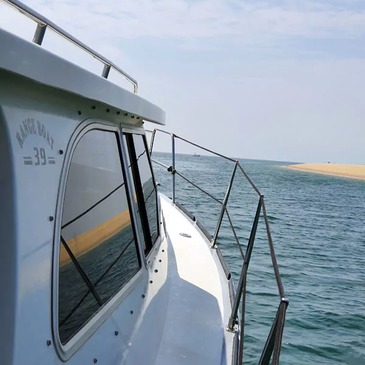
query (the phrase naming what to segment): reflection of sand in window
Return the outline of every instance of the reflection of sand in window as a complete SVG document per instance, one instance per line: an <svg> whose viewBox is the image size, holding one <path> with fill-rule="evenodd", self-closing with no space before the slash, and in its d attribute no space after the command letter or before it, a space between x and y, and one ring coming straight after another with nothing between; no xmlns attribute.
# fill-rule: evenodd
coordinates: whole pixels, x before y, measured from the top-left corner
<svg viewBox="0 0 365 365"><path fill-rule="evenodd" d="M121 231L126 227L131 224L130 219L129 211L125 211L116 215L112 218L107 221L102 223L83 233L82 233L66 242L70 248L75 256L78 257L99 245L109 238ZM61 266L71 260L64 247L61 245L60 256L60 264Z"/></svg>
<svg viewBox="0 0 365 365"><path fill-rule="evenodd" d="M114 295L122 288L125 283L140 269L140 264L133 232L118 148L116 133L94 130L85 134L76 147L71 163L67 179L63 210L59 262L59 330L61 341L64 344ZM102 160L107 168L101 165ZM95 145L97 140L103 141Z"/></svg>

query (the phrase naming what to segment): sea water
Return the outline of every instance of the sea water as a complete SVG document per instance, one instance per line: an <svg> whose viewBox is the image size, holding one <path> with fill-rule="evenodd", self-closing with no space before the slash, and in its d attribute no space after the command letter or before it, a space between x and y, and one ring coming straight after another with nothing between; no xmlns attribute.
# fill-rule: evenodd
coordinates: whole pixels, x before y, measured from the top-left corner
<svg viewBox="0 0 365 365"><path fill-rule="evenodd" d="M249 160L239 160L243 167L265 199L266 207L280 271L286 295L290 302L287 313L280 364L345 364L358 365L365 364L365 181L290 170L283 168L290 163ZM279 297L271 262L264 222L261 215L249 269L244 352L244 364L257 364L268 334L279 303ZM218 242L229 265L236 283L242 266L242 260L229 224L230 218L245 251L259 197L241 173L237 174L228 204L229 218L225 215L219 233ZM216 157L177 155L176 169L193 182L210 192L219 201L223 201L234 165L228 164ZM214 234L221 207L219 203L176 175L176 198L206 226L210 234ZM156 179L160 185L160 191L171 197L171 175L165 175L165 169L155 166ZM168 165L171 161L171 155L158 153L153 156Z"/></svg>

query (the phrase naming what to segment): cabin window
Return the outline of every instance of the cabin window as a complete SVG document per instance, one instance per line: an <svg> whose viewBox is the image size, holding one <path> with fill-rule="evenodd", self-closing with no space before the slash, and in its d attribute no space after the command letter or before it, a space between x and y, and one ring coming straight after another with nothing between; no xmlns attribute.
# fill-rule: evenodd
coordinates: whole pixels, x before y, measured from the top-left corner
<svg viewBox="0 0 365 365"><path fill-rule="evenodd" d="M60 242L59 265L59 334L62 345L67 343L92 316L134 276L140 267L140 261L136 244L135 236L132 224L121 163L117 134L109 131L91 130L84 135L78 143L73 154L67 179L63 210Z"/></svg>
<svg viewBox="0 0 365 365"><path fill-rule="evenodd" d="M135 183L135 187L138 199L138 205L143 226L145 246L145 253L147 254L151 249L155 243L159 235L157 193L150 162L147 144L143 135L126 133L125 138L127 142L130 158L130 163Z"/></svg>

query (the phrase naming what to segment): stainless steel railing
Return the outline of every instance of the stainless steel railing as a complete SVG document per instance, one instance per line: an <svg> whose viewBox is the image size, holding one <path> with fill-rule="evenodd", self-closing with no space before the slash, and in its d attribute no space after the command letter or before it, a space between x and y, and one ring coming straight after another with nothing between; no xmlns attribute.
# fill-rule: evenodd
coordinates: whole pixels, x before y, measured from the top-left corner
<svg viewBox="0 0 365 365"><path fill-rule="evenodd" d="M280 300L277 311L261 355L259 362L260 365L268 365L271 360L271 364L275 365L279 364L280 355L286 311L289 302L285 294L279 271L265 205L264 197L257 188L244 170L239 162L235 160L213 151L174 134L158 129L153 129L150 142L150 153L152 154L157 133L169 135L171 138L171 165L169 166L153 158L152 161L165 168L172 176L172 200L175 204L179 205L176 198L176 177L179 177L196 188L210 198L221 205L219 216L213 237L206 233L211 240L212 248L216 249L227 278L231 283L231 274L221 253L217 239L222 226L224 214L227 217L234 240L240 251L243 262L237 286L231 295L232 299L232 310L226 330L235 331L239 328L240 334L238 341L237 349L236 364L242 364L244 351L247 278L248 270L260 217L263 216L265 225L266 234ZM224 159L234 164L234 166L224 198L222 201L207 191L196 184L177 170L176 163L176 140L180 140L202 150ZM238 173L242 174L252 188L258 198L258 203L246 249L244 253L233 223L227 205L231 196L232 185ZM239 308L241 313L240 324L237 328L239 316Z"/></svg>
<svg viewBox="0 0 365 365"><path fill-rule="evenodd" d="M79 40L45 17L21 2L16 0L3 0L8 4L17 9L23 14L37 23L37 27L33 38L33 42L41 46L47 29L48 27L59 35L89 54L103 64L103 68L101 76L107 79L111 69L112 69L127 79L133 86L133 92L137 94L138 88L138 84L136 80L112 62L94 50L83 43Z"/></svg>

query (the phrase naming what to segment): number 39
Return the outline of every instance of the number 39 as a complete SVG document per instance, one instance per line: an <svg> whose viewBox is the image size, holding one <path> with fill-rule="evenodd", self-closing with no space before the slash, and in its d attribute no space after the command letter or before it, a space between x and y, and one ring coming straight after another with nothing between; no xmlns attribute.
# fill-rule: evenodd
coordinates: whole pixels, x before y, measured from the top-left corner
<svg viewBox="0 0 365 365"><path fill-rule="evenodd" d="M44 148L38 148L34 147L33 149L35 152L35 156L34 154L35 160L35 165L46 165L47 161L46 158L46 154Z"/></svg>

